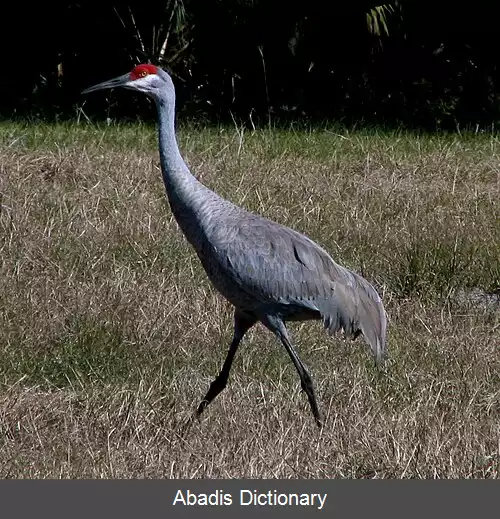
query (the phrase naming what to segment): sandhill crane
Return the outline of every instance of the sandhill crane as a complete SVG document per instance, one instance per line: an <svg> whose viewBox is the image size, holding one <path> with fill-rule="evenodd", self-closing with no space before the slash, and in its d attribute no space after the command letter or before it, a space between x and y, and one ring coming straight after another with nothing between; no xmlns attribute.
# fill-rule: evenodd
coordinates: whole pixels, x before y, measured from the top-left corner
<svg viewBox="0 0 500 519"><path fill-rule="evenodd" d="M318 426L322 426L322 416L318 408L311 376L292 345L285 323L291 321L322 319L326 329L332 333L339 330L354 338L362 333L374 356L376 364L380 365L386 354L386 315L381 299L371 284L362 277L334 262L327 252L307 237L289 228L247 211L222 198L198 181L190 172L179 151L175 130L175 90L171 77L162 69L150 64L137 65L130 73L85 89L82 93L120 87L145 93L155 101L159 120L159 149L163 180L172 212L181 229L196 252L213 286L234 306L234 335L221 371L211 384L206 395L195 412L199 417L212 400L226 387L232 363L239 344L246 332L259 321L279 338L289 355L300 377L301 385L308 398L311 409Z"/></svg>

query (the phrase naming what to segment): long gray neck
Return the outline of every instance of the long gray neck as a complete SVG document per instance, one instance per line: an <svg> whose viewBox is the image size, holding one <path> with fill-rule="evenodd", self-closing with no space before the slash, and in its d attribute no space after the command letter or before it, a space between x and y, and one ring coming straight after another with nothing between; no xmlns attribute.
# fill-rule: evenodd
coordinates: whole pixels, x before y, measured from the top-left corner
<svg viewBox="0 0 500 519"><path fill-rule="evenodd" d="M203 221L203 216L205 201L215 195L198 181L190 172L180 153L176 139L175 126L175 100L173 94L169 100L166 95L156 99L159 123L159 148L162 173L166 191L172 211L180 227L190 242L197 248L201 226Z"/></svg>
<svg viewBox="0 0 500 519"><path fill-rule="evenodd" d="M194 180L194 179L180 153L176 139L175 126L175 106L173 102L161 98L156 100L159 123L159 149L163 178L168 195Z"/></svg>

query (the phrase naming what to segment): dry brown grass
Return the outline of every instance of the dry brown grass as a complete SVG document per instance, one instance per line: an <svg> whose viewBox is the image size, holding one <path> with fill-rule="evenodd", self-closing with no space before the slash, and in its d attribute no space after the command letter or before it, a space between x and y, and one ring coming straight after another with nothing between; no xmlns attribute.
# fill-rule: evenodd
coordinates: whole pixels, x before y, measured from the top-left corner
<svg viewBox="0 0 500 519"><path fill-rule="evenodd" d="M96 128L5 125L0 129L0 432L0 477L222 477L498 478L500 461L500 337L498 291L500 284L499 139L495 136L418 136L401 133L261 132L240 135L233 130L183 129L181 143L191 168L206 184L237 203L301 230L324 245L338 261L362 272L382 290L390 318L389 335L390 361L385 375L379 377L362 343L328 338L318 322L292 326L295 342L316 381L320 405L328 416L322 433L316 429L296 374L280 344L266 331L256 326L240 347L228 388L184 436L179 433L222 363L231 334L231 308L211 289L195 257L178 230L167 205L158 168L155 130L141 127Z"/></svg>

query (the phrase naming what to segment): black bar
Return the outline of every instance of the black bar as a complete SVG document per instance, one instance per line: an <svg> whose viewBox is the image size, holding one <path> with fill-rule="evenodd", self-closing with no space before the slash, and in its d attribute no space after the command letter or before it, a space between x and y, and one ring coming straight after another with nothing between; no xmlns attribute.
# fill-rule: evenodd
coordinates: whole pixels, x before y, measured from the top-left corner
<svg viewBox="0 0 500 519"><path fill-rule="evenodd" d="M76 481L18 480L0 482L0 498L2 517L24 518L33 517L88 519L118 517L122 519L134 518L181 517L193 518L255 517L259 518L294 516L300 517L377 518L389 519L412 518L452 518L493 517L498 514L500 490L499 481L463 480L406 480L206 480Z"/></svg>

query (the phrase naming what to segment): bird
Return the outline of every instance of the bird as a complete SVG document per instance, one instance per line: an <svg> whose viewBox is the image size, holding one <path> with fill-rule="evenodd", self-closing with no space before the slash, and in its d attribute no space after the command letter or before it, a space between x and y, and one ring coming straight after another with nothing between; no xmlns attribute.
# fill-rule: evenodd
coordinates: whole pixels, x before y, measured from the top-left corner
<svg viewBox="0 0 500 519"><path fill-rule="evenodd" d="M375 365L381 368L387 356L386 338L387 318L381 297L367 279L336 263L324 249L306 236L288 227L242 208L223 198L203 184L191 173L180 152L176 136L175 119L176 92L171 76L164 69L149 63L137 65L128 73L85 89L82 94L119 87L144 93L156 103L158 122L158 138L162 177L170 207L179 227L195 251L211 283L234 307L233 336L220 372L213 380L195 412L198 419L212 401L226 388L230 372L239 344L249 329L259 322L280 340L298 373L302 389L307 396L312 414L319 429L324 425L323 415L318 406L314 384L309 370L301 360L290 338L286 323L295 321L322 320L326 330L332 334L339 331L354 339L361 334L373 354Z"/></svg>

